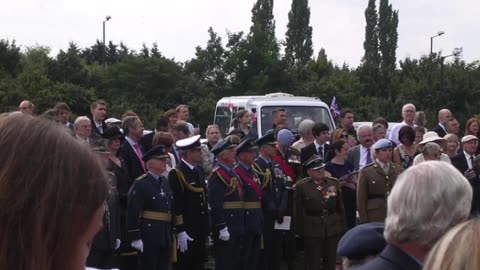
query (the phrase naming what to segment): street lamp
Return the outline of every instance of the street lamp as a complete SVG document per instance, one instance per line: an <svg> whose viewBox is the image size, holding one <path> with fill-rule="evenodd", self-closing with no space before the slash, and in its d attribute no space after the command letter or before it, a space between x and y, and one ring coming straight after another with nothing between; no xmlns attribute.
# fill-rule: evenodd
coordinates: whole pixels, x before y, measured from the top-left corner
<svg viewBox="0 0 480 270"><path fill-rule="evenodd" d="M433 39L442 35L446 33L443 31L439 31L437 34L437 35L431 37L430 55L433 55Z"/></svg>
<svg viewBox="0 0 480 270"><path fill-rule="evenodd" d="M106 48L105 31L105 23L111 19L111 16L109 15L108 14L103 22L103 59L104 69L106 66Z"/></svg>
<svg viewBox="0 0 480 270"><path fill-rule="evenodd" d="M463 48L459 47L458 48L454 48L454 49L450 55L442 56L441 55L440 62L440 88L443 94L444 90L444 60L449 57L453 57L452 56L456 58L460 56L462 54L463 50Z"/></svg>

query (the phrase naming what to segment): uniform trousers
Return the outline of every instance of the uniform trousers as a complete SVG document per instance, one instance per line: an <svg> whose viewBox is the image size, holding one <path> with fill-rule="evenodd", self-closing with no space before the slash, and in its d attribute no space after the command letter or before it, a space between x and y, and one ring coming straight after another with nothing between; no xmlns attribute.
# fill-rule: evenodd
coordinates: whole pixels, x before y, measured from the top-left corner
<svg viewBox="0 0 480 270"><path fill-rule="evenodd" d="M335 270L337 246L341 235L335 235L327 238L321 237L304 237L305 270Z"/></svg>
<svg viewBox="0 0 480 270"><path fill-rule="evenodd" d="M86 263L87 266L90 267L101 269L108 269L117 268L118 266L117 258L113 250L101 250L91 249Z"/></svg>
<svg viewBox="0 0 480 270"><path fill-rule="evenodd" d="M217 233L212 236L214 237L215 261L215 270L242 270L243 264L244 263L241 259L241 250L243 246L243 240L244 240L242 236L236 236L230 235L230 239L227 241L220 240Z"/></svg>
<svg viewBox="0 0 480 270"><path fill-rule="evenodd" d="M252 232L248 232L245 236L244 244L242 248L241 255L242 253L241 258L244 263L243 264L243 270L252 270L257 269L259 252L260 252L261 240L261 236L258 234Z"/></svg>
<svg viewBox="0 0 480 270"><path fill-rule="evenodd" d="M203 270L206 258L206 237L194 236L190 236L195 240L191 241L188 241L188 250L185 252L180 252L180 250L177 250L177 261L174 265L174 270Z"/></svg>
<svg viewBox="0 0 480 270"><path fill-rule="evenodd" d="M172 248L171 247L165 248L151 248L145 245L144 251L140 256L140 269L145 270L168 270L170 261Z"/></svg>

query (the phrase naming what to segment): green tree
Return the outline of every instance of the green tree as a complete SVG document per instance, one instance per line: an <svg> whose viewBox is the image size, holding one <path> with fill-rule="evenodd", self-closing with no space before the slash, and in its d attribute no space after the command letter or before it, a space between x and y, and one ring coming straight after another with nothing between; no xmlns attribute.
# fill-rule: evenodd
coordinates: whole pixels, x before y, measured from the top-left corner
<svg viewBox="0 0 480 270"><path fill-rule="evenodd" d="M312 28L310 25L310 10L308 0L293 0L292 2L291 9L288 15L289 21L287 27L286 37L285 58L290 69L297 70L305 67L311 59L313 53L312 38Z"/></svg>
<svg viewBox="0 0 480 270"><path fill-rule="evenodd" d="M61 49L55 60L51 61L48 67L48 76L51 80L61 82L69 82L74 84L83 85L87 84L88 80L88 74L82 63L81 52L77 45L73 42L70 42L69 47L66 52Z"/></svg>
<svg viewBox="0 0 480 270"><path fill-rule="evenodd" d="M390 4L388 0L380 0L379 17L378 28L379 50L381 54L381 62L380 66L383 73L393 73L396 68L396 53L398 38L398 34L397 30L398 26L398 11L393 9L392 5Z"/></svg>
<svg viewBox="0 0 480 270"><path fill-rule="evenodd" d="M15 40L11 41L2 39L0 41L0 72L4 72L10 75L15 77L17 75L20 68L20 62L21 56L20 51L20 47L16 46Z"/></svg>
<svg viewBox="0 0 480 270"><path fill-rule="evenodd" d="M106 60L105 60L107 64L111 64L110 65L115 63L118 62L119 58L118 50L118 46L116 45L111 41L110 40L106 49Z"/></svg>

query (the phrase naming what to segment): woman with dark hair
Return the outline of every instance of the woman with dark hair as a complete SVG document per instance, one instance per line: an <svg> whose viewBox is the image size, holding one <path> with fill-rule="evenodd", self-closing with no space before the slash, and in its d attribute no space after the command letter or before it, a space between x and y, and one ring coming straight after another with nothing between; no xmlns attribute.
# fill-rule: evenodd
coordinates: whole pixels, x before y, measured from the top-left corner
<svg viewBox="0 0 480 270"><path fill-rule="evenodd" d="M246 138L250 138L255 141L258 137L257 133L255 133L252 129L251 131L252 119L250 113L246 110L241 110L239 111L238 111L235 117L235 122L233 130L228 133L231 134L236 135L239 137L243 140Z"/></svg>
<svg viewBox="0 0 480 270"><path fill-rule="evenodd" d="M84 270L86 260L94 237L101 227L105 201L109 190L109 186L105 172L96 156L90 149L74 138L61 126L44 119L20 114L1 114L0 119L0 148L4 154L0 156L0 245L0 269L33 270Z"/></svg>
<svg viewBox="0 0 480 270"><path fill-rule="evenodd" d="M168 130L171 132L178 121L178 117L176 111L172 109L166 111L163 116L168 120Z"/></svg>
<svg viewBox="0 0 480 270"><path fill-rule="evenodd" d="M348 155L348 149L349 147L346 142L342 140L338 140L330 145L330 149L327 156L327 160L331 160L325 164L325 168L331 175L339 180L342 191L342 197L344 205L347 229L353 228L356 224L356 175L351 173L355 170L353 164L349 163L347 159Z"/></svg>
<svg viewBox="0 0 480 270"><path fill-rule="evenodd" d="M406 169L411 166L412 166L415 155L417 151L417 145L413 142L415 142L415 132L413 128L409 126L403 126L399 131L399 135L398 137L401 144L394 149L393 154L393 159L394 163Z"/></svg>

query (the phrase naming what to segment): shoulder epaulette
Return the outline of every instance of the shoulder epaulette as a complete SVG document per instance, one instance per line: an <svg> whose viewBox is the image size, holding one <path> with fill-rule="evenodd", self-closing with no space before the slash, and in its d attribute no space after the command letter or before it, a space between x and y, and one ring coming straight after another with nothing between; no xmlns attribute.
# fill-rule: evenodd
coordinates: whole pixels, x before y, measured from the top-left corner
<svg viewBox="0 0 480 270"><path fill-rule="evenodd" d="M147 174L144 174L135 179L137 181L139 181L145 179L147 176Z"/></svg>
<svg viewBox="0 0 480 270"><path fill-rule="evenodd" d="M305 183L311 179L310 177L305 177L307 178L304 178L298 181L294 184L294 188L296 186L298 186Z"/></svg>

